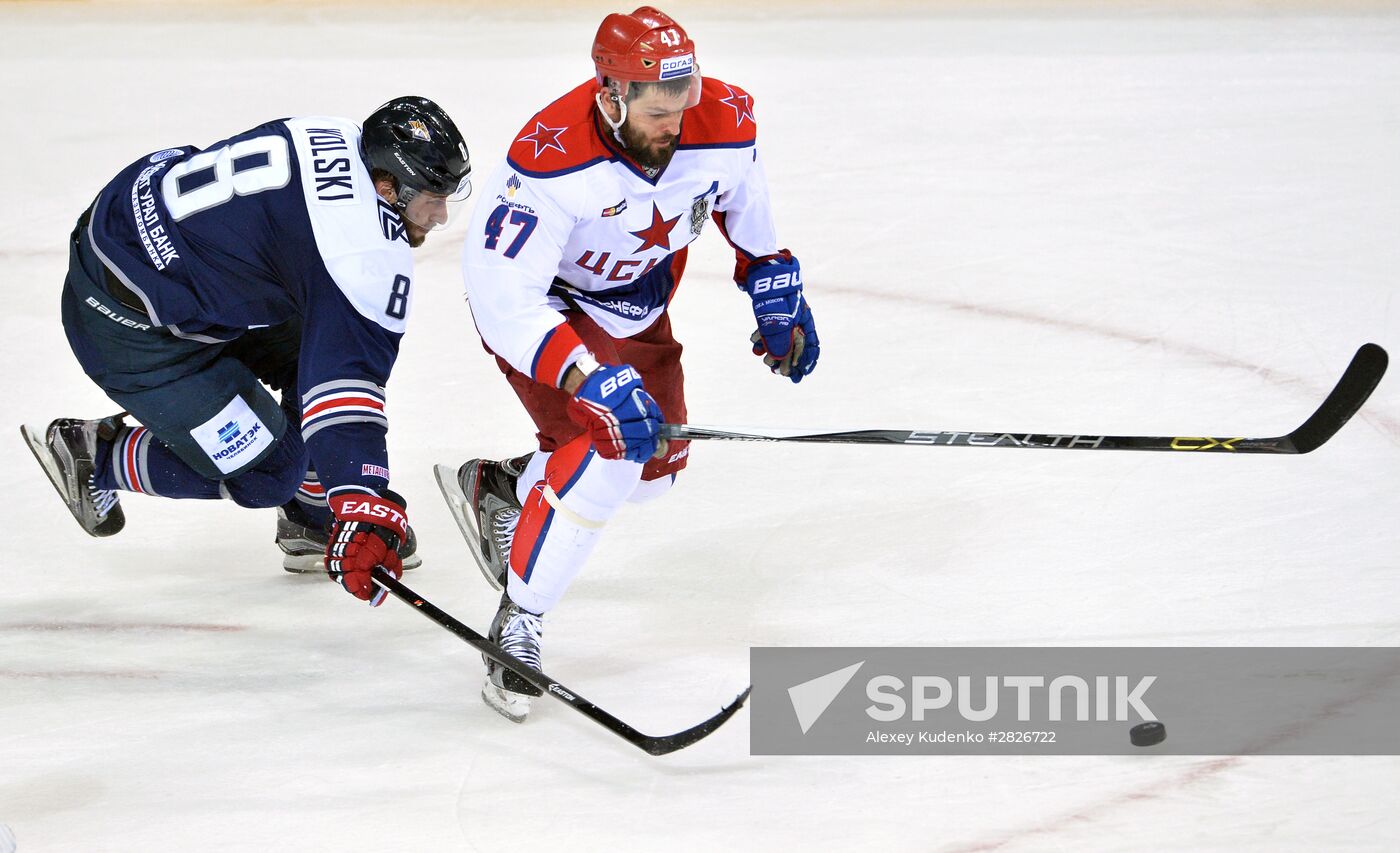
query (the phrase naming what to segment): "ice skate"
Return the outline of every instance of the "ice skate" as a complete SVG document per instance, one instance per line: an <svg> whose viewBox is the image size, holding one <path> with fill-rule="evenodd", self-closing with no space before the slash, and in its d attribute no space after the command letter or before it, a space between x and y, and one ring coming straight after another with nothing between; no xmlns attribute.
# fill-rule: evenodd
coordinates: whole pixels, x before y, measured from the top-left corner
<svg viewBox="0 0 1400 853"><path fill-rule="evenodd" d="M517 659L538 672L541 666L542 617L524 610L510 600L508 594L503 594L500 607L490 627L488 638ZM483 686L482 698L489 707L514 722L523 722L528 715L532 698L541 695L541 691L513 672L484 657L487 668L487 678Z"/></svg>
<svg viewBox="0 0 1400 853"><path fill-rule="evenodd" d="M117 533L124 527L124 515L116 490L95 490L93 483L98 438L110 441L115 438L122 426L121 414L98 420L58 419L50 423L45 431L29 425L21 426L21 433L32 452L79 525L93 537L106 537Z"/></svg>
<svg viewBox="0 0 1400 853"><path fill-rule="evenodd" d="M276 544L284 552L283 569L293 573L312 573L325 571L325 554L330 534L322 528L313 524L293 502L277 508ZM410 525L406 541L400 544L398 551L404 570L414 569L422 565L422 558L416 552L416 537Z"/></svg>
<svg viewBox="0 0 1400 853"><path fill-rule="evenodd" d="M472 458L454 471L449 465L435 465L435 476L450 510L468 544L474 560L494 590L503 590L509 561L510 545L521 510L516 494L516 484L532 454L499 462Z"/></svg>

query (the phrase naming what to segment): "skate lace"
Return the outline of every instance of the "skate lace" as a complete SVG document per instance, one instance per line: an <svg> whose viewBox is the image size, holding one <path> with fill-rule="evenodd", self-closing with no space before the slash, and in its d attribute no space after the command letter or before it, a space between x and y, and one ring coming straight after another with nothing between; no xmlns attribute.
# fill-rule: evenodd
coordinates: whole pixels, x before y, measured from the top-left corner
<svg viewBox="0 0 1400 853"><path fill-rule="evenodd" d="M95 512L98 518L106 518L110 510L118 502L118 495L116 490L100 490L95 488L95 477L90 477L88 483L90 493L93 501Z"/></svg>
<svg viewBox="0 0 1400 853"><path fill-rule="evenodd" d="M541 669L540 652L542 633L542 618L526 611L516 609L508 618L502 630L499 644L502 649L524 663L536 670Z"/></svg>
<svg viewBox="0 0 1400 853"><path fill-rule="evenodd" d="M494 539L503 562L509 564L511 545L520 514L520 509L508 508L497 512L492 519Z"/></svg>

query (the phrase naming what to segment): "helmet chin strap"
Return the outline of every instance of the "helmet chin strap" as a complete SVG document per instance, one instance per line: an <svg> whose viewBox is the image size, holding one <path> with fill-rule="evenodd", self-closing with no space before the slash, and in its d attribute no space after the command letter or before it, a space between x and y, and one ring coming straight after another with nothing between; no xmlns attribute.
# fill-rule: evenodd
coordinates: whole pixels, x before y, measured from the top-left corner
<svg viewBox="0 0 1400 853"><path fill-rule="evenodd" d="M620 130L627 118L627 104L619 96L604 89L595 93L595 101L604 120L612 130L614 138L623 148L627 147L621 135ZM617 121L613 121L605 107L603 98L605 92L608 92L608 98L620 108L620 117Z"/></svg>

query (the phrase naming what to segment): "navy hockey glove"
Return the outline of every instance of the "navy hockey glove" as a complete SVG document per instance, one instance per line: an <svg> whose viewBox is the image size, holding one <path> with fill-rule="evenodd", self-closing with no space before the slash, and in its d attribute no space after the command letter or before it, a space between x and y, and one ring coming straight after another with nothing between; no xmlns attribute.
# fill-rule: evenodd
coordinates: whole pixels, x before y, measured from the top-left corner
<svg viewBox="0 0 1400 853"><path fill-rule="evenodd" d="M662 413L652 397L643 387L640 374L630 365L603 365L589 373L568 403L568 414L573 421L588 430L593 444L598 453L606 459L625 459L643 464L658 451L660 425L663 419Z"/></svg>
<svg viewBox="0 0 1400 853"><path fill-rule="evenodd" d="M403 499L393 492L385 490L383 497L367 493L342 494L330 498L329 502L335 518L326 553L327 574L354 596L375 606L381 604L388 592L374 584L371 573L376 566L383 566L395 578L402 577L402 564L397 549L407 535L407 523Z"/></svg>
<svg viewBox="0 0 1400 853"><path fill-rule="evenodd" d="M803 295L799 263L787 249L778 255L749 264L742 287L750 296L758 328L750 337L754 354L761 356L771 371L787 377L795 384L814 370L820 353L820 345L811 311Z"/></svg>

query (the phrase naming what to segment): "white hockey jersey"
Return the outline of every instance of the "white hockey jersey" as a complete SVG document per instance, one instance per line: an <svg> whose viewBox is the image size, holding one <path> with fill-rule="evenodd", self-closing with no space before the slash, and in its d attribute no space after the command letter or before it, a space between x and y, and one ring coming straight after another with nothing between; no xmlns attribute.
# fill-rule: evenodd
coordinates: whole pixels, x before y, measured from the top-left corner
<svg viewBox="0 0 1400 853"><path fill-rule="evenodd" d="M556 386L569 366L583 348L560 314L567 308L579 308L614 337L630 337L649 327L669 303L685 261L685 250L712 217L742 261L778 252L763 168L755 145L756 127L750 96L738 87L707 77L699 104L685 112L677 149L668 167L652 179L625 157L597 116L593 81L581 85L534 116L517 135L505 162L486 184L470 225L462 259L465 288L477 328L488 347L518 370L542 382Z"/></svg>

